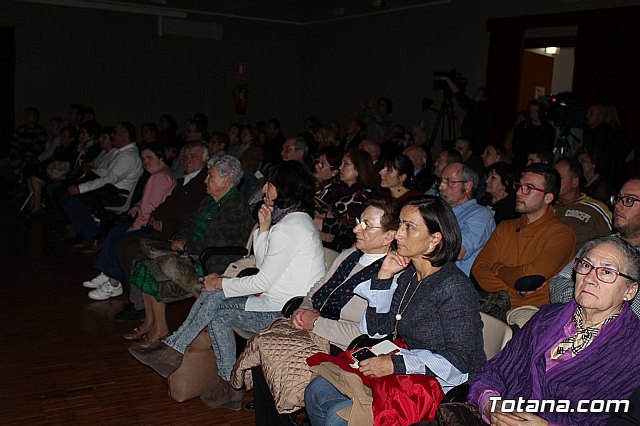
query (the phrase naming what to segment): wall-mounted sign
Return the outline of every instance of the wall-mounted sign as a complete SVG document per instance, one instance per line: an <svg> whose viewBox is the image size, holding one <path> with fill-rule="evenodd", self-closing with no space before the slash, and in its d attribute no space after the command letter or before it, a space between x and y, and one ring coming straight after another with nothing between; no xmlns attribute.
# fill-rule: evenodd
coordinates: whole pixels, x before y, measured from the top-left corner
<svg viewBox="0 0 640 426"><path fill-rule="evenodd" d="M246 80L248 77L248 63L246 62L236 62L236 66L235 71L237 80Z"/></svg>

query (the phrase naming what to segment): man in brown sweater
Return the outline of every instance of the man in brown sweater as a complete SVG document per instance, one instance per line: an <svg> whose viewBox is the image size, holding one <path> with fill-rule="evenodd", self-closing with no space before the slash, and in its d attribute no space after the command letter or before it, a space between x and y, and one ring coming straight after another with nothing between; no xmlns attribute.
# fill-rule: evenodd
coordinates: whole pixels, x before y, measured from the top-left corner
<svg viewBox="0 0 640 426"><path fill-rule="evenodd" d="M562 223L555 215L552 205L558 197L560 186L560 176L554 168L546 164L536 163L526 167L521 176L517 192L516 211L522 214L520 218L501 222L474 262L472 273L480 286L487 292L507 291L510 297L512 307L527 305L539 306L549 303L549 292L548 281L573 258L575 251L575 233L570 227ZM532 275L542 275L546 280L542 286L533 291L517 291L514 286L519 278Z"/></svg>

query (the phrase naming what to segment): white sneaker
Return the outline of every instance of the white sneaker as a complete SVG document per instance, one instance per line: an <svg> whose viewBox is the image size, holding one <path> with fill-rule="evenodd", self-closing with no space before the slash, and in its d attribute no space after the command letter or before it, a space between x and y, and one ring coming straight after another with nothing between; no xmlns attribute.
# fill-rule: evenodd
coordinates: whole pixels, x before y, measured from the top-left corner
<svg viewBox="0 0 640 426"><path fill-rule="evenodd" d="M122 285L119 283L117 287L112 286L109 282L105 282L97 288L93 290L88 293L89 298L96 300L104 300L121 295L123 292Z"/></svg>
<svg viewBox="0 0 640 426"><path fill-rule="evenodd" d="M108 282L109 278L108 276L103 273L100 273L99 275L92 279L87 281L84 281L82 285L86 288L90 288L95 289L99 287L102 283Z"/></svg>

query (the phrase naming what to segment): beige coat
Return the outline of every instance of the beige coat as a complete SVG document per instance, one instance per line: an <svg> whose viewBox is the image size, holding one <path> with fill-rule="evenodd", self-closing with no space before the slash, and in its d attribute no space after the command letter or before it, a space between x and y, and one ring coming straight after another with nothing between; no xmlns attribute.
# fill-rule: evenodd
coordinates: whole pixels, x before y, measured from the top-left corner
<svg viewBox="0 0 640 426"><path fill-rule="evenodd" d="M261 365L277 408L280 413L290 413L296 411L304 406L304 391L313 376L305 360L310 356L320 352L329 353L329 341L307 331L293 329L289 319L281 318L276 320L249 340L245 349L237 360L231 375L231 383L234 388L241 388L243 384L249 389L253 386L250 368Z"/></svg>
<svg viewBox="0 0 640 426"><path fill-rule="evenodd" d="M373 424L374 420L372 407L373 399L371 389L364 385L361 378L357 374L343 370L337 365L330 362L324 362L316 366L310 368L315 374L323 377L339 391L352 400L352 407L346 407L338 411L339 416L348 421L348 426L369 426Z"/></svg>

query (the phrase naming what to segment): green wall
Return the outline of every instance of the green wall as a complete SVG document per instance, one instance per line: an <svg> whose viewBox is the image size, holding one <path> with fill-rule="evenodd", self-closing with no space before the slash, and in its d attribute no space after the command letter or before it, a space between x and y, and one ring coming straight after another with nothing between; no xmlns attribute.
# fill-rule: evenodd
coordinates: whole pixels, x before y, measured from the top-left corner
<svg viewBox="0 0 640 426"><path fill-rule="evenodd" d="M29 105L39 106L43 120L54 115L66 116L67 106L74 101L96 108L99 121L105 124L128 118L139 128L144 121L156 121L162 113L172 113L181 127L183 121L197 112L205 112L209 117L211 129L224 129L239 117L234 112L233 89L240 82L235 79L235 61L249 62L249 116L254 122L274 114L290 125L297 126L301 66L300 55L301 49L300 26L222 19L215 20L224 26L223 41L182 38L157 37L157 17L142 15L0 1L0 25L14 26L16 37L16 122L21 122L23 109Z"/></svg>
<svg viewBox="0 0 640 426"><path fill-rule="evenodd" d="M356 114L362 100L388 95L394 102L394 121L410 127L424 118L419 105L423 97L434 97L438 105L441 96L431 91L432 72L457 67L467 78L471 88L484 84L489 37L485 23L492 18L640 4L637 0L584 0L579 2L551 0L454 0L450 3L331 22L294 25L227 18L209 18L224 26L223 41L157 37L157 17L24 3L0 0L0 25L16 27L16 120L20 122L23 108L29 105L40 107L43 118L66 114L66 106L73 101L94 106L102 124L128 118L138 126L145 121L155 121L163 113L172 113L180 123L197 111L209 115L212 129L223 129L238 118L233 109L234 67L237 60L249 62L249 117L253 122L273 116L280 117L286 134L293 134L300 129L305 116L316 114L324 121L336 119L343 123ZM366 11L363 1L308 1L304 10L290 11L283 19L299 18L308 22L329 18L334 7L344 3L346 13ZM405 0L396 4L406 6L417 2ZM196 8L198 3L191 0L190 7ZM435 116L429 115L430 126ZM359 9L348 6L357 3Z"/></svg>

